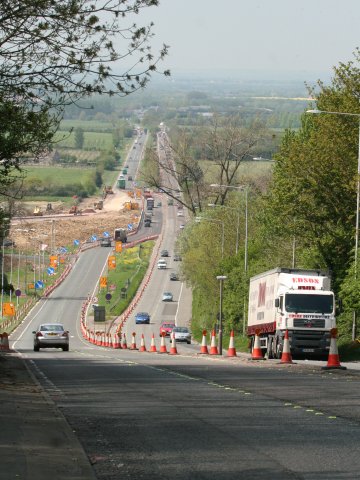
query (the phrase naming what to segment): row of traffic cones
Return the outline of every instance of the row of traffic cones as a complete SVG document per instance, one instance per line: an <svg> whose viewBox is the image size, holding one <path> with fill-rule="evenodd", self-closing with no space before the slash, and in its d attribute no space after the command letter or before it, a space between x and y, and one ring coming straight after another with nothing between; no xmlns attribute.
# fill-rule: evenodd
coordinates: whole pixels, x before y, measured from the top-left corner
<svg viewBox="0 0 360 480"><path fill-rule="evenodd" d="M219 355L218 348L216 342L216 334L215 330L212 330L211 335L211 339L210 352L209 352L206 341L207 331L203 330L202 342L200 352L200 354L202 354ZM230 333L230 339L229 346L227 354L227 356L232 357L237 356L234 341L234 333L233 329Z"/></svg>
<svg viewBox="0 0 360 480"><path fill-rule="evenodd" d="M162 335L161 340L161 344L158 353L168 353L174 355L178 353L177 351L175 335L171 334L171 346L169 352L168 352L165 340L165 335ZM141 335L141 340L139 349L137 349L136 342L136 335L134 331L132 334L132 339L131 344L129 348L131 350L139 350L139 352L146 352L147 350L145 345L145 341L144 334ZM149 352L158 352L155 344L155 339L154 334L152 334L151 343L149 350ZM123 349L128 349L128 346L125 333L124 332L121 347Z"/></svg>
<svg viewBox="0 0 360 480"><path fill-rule="evenodd" d="M330 347L327 364L326 366L321 368L325 370L332 369L346 369L346 367L341 366L338 352L337 343L337 329L335 328L330 331L331 336ZM289 337L288 330L285 331L283 347L280 364L293 364L292 357L290 347ZM264 358L260 346L260 338L259 336L260 332L256 331L255 334L254 346L252 352L251 360L264 360Z"/></svg>

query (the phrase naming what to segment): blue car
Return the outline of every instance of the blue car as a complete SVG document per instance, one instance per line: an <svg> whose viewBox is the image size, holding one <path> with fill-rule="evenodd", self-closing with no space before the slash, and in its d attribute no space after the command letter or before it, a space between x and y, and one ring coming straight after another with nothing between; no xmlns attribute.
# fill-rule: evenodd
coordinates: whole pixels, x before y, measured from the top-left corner
<svg viewBox="0 0 360 480"><path fill-rule="evenodd" d="M135 323L138 324L149 324L150 322L150 315L146 312L140 312L135 315Z"/></svg>

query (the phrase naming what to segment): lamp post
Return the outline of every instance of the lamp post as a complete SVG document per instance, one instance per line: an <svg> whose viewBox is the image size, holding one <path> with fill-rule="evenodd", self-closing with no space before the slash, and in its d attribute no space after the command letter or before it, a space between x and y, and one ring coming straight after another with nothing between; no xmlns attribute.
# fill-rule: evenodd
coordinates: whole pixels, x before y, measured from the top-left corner
<svg viewBox="0 0 360 480"><path fill-rule="evenodd" d="M357 279L357 269L358 255L359 233L359 219L360 197L360 114L345 112L327 111L315 109L311 109L306 111L306 113L313 114L328 114L357 117L359 125L358 140L359 140L358 147L357 177L357 187L356 210L355 240L354 264L355 276L355 282ZM352 336L352 340L355 340L357 327L356 323L356 312L354 309L353 313Z"/></svg>
<svg viewBox="0 0 360 480"><path fill-rule="evenodd" d="M218 223L222 225L222 235L221 250L221 255L223 260L224 254L224 222L220 220L213 219L208 217L200 216L197 217L195 217L195 221L198 223L199 223L203 220L205 220L211 222Z"/></svg>
<svg viewBox="0 0 360 480"><path fill-rule="evenodd" d="M248 186L246 185L235 186L229 185L214 184L210 184L210 187L225 188L240 190L245 192L245 234L244 257L244 275L246 280L248 265ZM245 335L245 325L246 305L245 290L244 288L243 315L243 335Z"/></svg>
<svg viewBox="0 0 360 480"><path fill-rule="evenodd" d="M220 292L219 313L219 326L218 345L219 355L222 355L222 340L223 336L222 327L222 314L223 288L223 281L227 279L227 276L223 275L220 275L216 277L218 281L219 279L220 285Z"/></svg>
<svg viewBox="0 0 360 480"><path fill-rule="evenodd" d="M236 208L220 205L209 203L208 206L213 208L218 207L226 208L227 209L237 211L238 215L237 216L237 220L236 239L236 254L238 254L239 240L239 235L240 217L240 210Z"/></svg>

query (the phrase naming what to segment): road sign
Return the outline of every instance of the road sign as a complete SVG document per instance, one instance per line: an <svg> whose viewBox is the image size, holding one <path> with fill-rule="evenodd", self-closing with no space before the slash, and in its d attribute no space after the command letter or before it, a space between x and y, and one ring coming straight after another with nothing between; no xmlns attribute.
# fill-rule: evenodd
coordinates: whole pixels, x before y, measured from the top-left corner
<svg viewBox="0 0 360 480"><path fill-rule="evenodd" d="M21 295L21 290L20 289L16 289L15 291L15 295L18 297L22 296Z"/></svg>
<svg viewBox="0 0 360 480"><path fill-rule="evenodd" d="M48 275L53 275L55 273L55 269L52 267L48 267L47 270Z"/></svg>
<svg viewBox="0 0 360 480"><path fill-rule="evenodd" d="M131 223L130 222L127 226L128 231L131 231L133 228L133 224Z"/></svg>
<svg viewBox="0 0 360 480"><path fill-rule="evenodd" d="M91 237L91 241L93 242L97 241L97 236L96 235L92 235Z"/></svg>
<svg viewBox="0 0 360 480"><path fill-rule="evenodd" d="M44 287L44 283L41 281L36 281L35 284L35 289L42 289Z"/></svg>
<svg viewBox="0 0 360 480"><path fill-rule="evenodd" d="M73 240L75 241L73 242L75 246L78 246L80 243L80 241L76 239L77 240Z"/></svg>
<svg viewBox="0 0 360 480"><path fill-rule="evenodd" d="M105 231L104 233L103 231L103 237L107 237L106 238L110 237L110 236L109 232Z"/></svg>
<svg viewBox="0 0 360 480"><path fill-rule="evenodd" d="M105 297L108 302L112 297L113 296L109 293L107 293Z"/></svg>

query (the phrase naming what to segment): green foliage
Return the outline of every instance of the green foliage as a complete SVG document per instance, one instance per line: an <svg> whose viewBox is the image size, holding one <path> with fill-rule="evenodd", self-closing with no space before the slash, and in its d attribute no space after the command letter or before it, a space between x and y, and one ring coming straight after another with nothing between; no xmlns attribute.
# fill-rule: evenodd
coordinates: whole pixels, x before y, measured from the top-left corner
<svg viewBox="0 0 360 480"><path fill-rule="evenodd" d="M78 149L82 149L84 144L84 132L82 128L80 127L79 127L75 129L74 134L74 138L75 148Z"/></svg>

